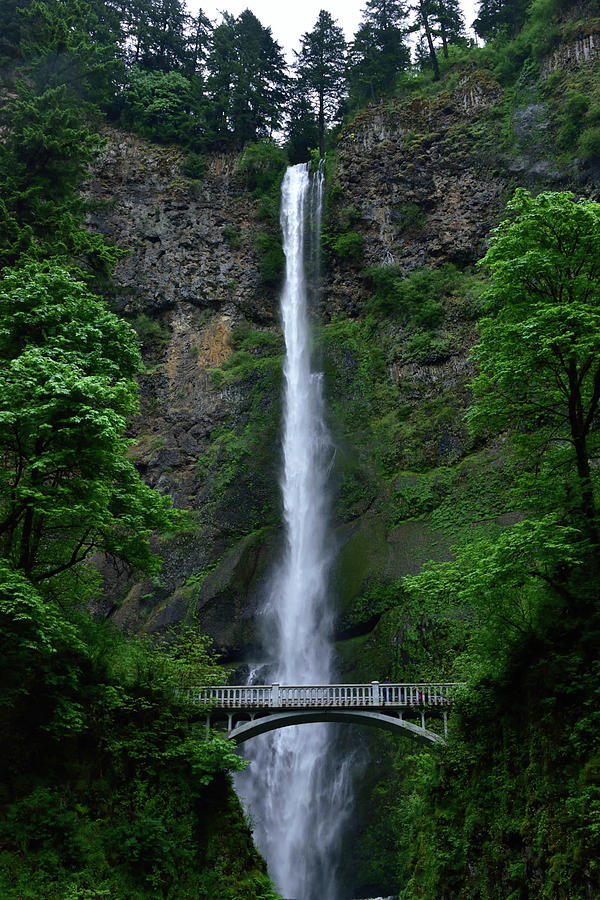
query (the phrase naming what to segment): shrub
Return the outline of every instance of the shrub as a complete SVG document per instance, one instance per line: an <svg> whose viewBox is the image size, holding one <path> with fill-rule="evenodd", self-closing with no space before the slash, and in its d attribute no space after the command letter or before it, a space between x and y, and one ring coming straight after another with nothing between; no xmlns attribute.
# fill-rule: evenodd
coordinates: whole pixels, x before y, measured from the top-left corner
<svg viewBox="0 0 600 900"><path fill-rule="evenodd" d="M192 104L192 91L190 81L178 72L145 72L133 66L129 75L129 82L125 89L122 116L125 122L142 136L160 143L173 143L188 144L193 137L194 121L190 114L190 108Z"/></svg>
<svg viewBox="0 0 600 900"><path fill-rule="evenodd" d="M578 150L581 156L587 159L600 158L600 126L595 126L584 130L580 136L578 143Z"/></svg>
<svg viewBox="0 0 600 900"><path fill-rule="evenodd" d="M144 313L139 313L131 323L137 334L145 351L161 352L160 351L169 338L169 329L159 321L151 317Z"/></svg>
<svg viewBox="0 0 600 900"><path fill-rule="evenodd" d="M452 350L448 341L425 332L416 334L407 343L404 354L406 361L433 364L443 362L451 354Z"/></svg>
<svg viewBox="0 0 600 900"><path fill-rule="evenodd" d="M241 246L241 235L239 227L231 225L226 225L223 229L223 239L227 242L231 249L239 249Z"/></svg>
<svg viewBox="0 0 600 900"><path fill-rule="evenodd" d="M399 231L402 233L411 233L420 230L424 223L425 216L423 211L416 203L406 203L400 205L397 212L399 217Z"/></svg>
<svg viewBox="0 0 600 900"><path fill-rule="evenodd" d="M340 258L356 258L362 253L364 242L364 236L353 230L335 236L330 240L329 245L333 253Z"/></svg>
<svg viewBox="0 0 600 900"><path fill-rule="evenodd" d="M280 281L285 265L285 259L280 236L264 232L259 232L255 238L255 244L259 257L259 271L262 279L265 284L273 286L277 285Z"/></svg>
<svg viewBox="0 0 600 900"><path fill-rule="evenodd" d="M285 152L280 146L269 138L247 145L237 167L237 172L245 177L247 189L259 196L277 193L288 162Z"/></svg>
<svg viewBox="0 0 600 900"><path fill-rule="evenodd" d="M450 293L457 287L460 275L453 264L447 264L438 268L426 268L415 270L406 276L398 266L378 266L367 268L363 274L375 290L367 302L367 311L406 318L413 317L417 324L428 326L439 325L443 318L443 308L439 298Z"/></svg>
<svg viewBox="0 0 600 900"><path fill-rule="evenodd" d="M193 180L201 180L207 172L207 161L205 156L191 151L187 156L182 165L182 170L185 176Z"/></svg>
<svg viewBox="0 0 600 900"><path fill-rule="evenodd" d="M589 99L580 91L569 94L561 112L562 123L558 133L558 140L560 145L567 149L571 147L581 129L584 120L589 106Z"/></svg>

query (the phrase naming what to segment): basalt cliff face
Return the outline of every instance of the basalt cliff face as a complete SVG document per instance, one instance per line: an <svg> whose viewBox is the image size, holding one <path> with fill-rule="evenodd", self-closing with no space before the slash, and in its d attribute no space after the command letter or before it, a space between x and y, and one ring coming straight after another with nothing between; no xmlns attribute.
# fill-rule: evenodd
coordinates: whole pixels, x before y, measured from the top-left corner
<svg viewBox="0 0 600 900"><path fill-rule="evenodd" d="M232 357L231 330L244 321L267 332L276 328L274 293L261 283L253 237L257 229L256 206L237 174L235 156L211 156L203 182L191 181L182 175L183 151L153 146L132 136L112 130L107 133L107 146L86 188L92 209L88 222L130 252L117 266L114 306L139 329L146 368L140 378L141 414L131 427L136 464L149 484L172 496L176 507L189 511L186 530L160 547L165 563L159 580L134 585L106 569L107 589L104 608L124 629L161 629L182 620L203 608L200 582L207 578L208 609L202 610L201 622L223 648L239 647L246 640L240 620L252 615L249 587L261 564L262 543L248 538L257 509L272 501L274 472L253 472L251 484L245 484L242 470L230 473L233 484L224 496L219 469L223 456L218 450L210 461L205 458L219 432L229 436L249 418L248 401L240 385L216 386L210 374ZM265 403L265 416L269 418L276 399L273 391ZM220 559L219 575L206 577Z"/></svg>
<svg viewBox="0 0 600 900"><path fill-rule="evenodd" d="M429 515L452 484L475 478L496 461L501 448L473 447L463 421L472 369L467 354L474 341L482 277L473 270L515 184L559 188L579 182L590 195L596 190L593 165L560 167L527 124L528 99L512 112L512 146L506 150L506 100L499 85L485 72L465 71L456 75L452 88L430 99L393 101L368 108L343 130L326 200L326 270L318 340L331 402L332 425L340 448L337 484L340 561L335 588L340 596L340 660L350 675L364 675L354 649L346 652L344 638L376 631L379 614L354 610L355 599L372 579L387 581L418 570L426 559L447 556L449 541ZM281 346L276 289L261 280L255 237L262 227L256 199L246 190L234 156L211 156L203 180L191 181L182 175L183 152L153 145L111 129L104 152L89 180L90 227L102 231L130 252L117 266L114 306L135 325L143 341L146 369L140 378L142 412L131 428L136 463L149 483L172 496L176 506L188 511L184 529L157 547L165 562L158 580L134 583L107 569L105 599L98 609L126 629L156 631L189 620L211 635L226 659L236 663L257 652L254 616L267 573L278 548L280 515L278 493ZM446 278L428 307L429 312L367 315L380 267L400 278L434 270ZM589 65L596 43L580 63ZM342 239L354 234L348 253Z"/></svg>

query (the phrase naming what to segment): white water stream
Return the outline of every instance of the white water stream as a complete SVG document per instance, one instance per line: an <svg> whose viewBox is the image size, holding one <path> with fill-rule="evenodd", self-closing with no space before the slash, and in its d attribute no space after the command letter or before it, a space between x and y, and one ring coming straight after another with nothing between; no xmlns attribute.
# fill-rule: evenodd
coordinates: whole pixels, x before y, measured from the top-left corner
<svg viewBox="0 0 600 900"><path fill-rule="evenodd" d="M328 593L328 579L332 558L329 513L328 477L335 451L324 418L322 374L313 367L309 305L311 286L318 282L318 270L323 174L310 175L306 164L289 168L282 184L281 222L287 273L280 303L286 348L284 402L282 491L286 542L282 560L273 576L270 593L264 609L265 644L274 654L273 681L288 684L330 683L332 674L331 626L333 609ZM255 828L255 838L268 862L270 873L283 897L298 900L337 900L336 864L339 836L351 802L345 764L334 761L330 752L332 726L319 724L289 727L258 738L247 746L252 765L237 782L241 793L246 797Z"/></svg>

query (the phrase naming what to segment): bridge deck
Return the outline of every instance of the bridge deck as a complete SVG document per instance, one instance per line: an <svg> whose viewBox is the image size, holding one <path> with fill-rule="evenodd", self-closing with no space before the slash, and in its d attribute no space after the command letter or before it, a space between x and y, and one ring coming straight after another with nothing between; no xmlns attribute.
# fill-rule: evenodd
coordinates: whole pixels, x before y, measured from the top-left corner
<svg viewBox="0 0 600 900"><path fill-rule="evenodd" d="M452 704L456 690L460 685L456 683L380 683L376 681L366 684L308 685L286 685L276 684L268 685L199 687L188 691L188 699L196 705L209 706L214 710L319 709L339 708L368 709L386 707L392 709L416 709L438 707L447 709Z"/></svg>

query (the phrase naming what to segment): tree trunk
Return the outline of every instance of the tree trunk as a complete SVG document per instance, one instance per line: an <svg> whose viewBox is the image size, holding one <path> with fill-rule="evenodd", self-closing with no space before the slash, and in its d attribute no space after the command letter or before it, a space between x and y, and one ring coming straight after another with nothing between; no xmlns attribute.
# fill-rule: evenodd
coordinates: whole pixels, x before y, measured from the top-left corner
<svg viewBox="0 0 600 900"><path fill-rule="evenodd" d="M325 155L325 127L324 104L324 98L323 91L319 91L319 111L318 118L319 140L319 144L320 158L323 159Z"/></svg>
<svg viewBox="0 0 600 900"><path fill-rule="evenodd" d="M569 393L569 426L575 452L577 473L581 492L580 508L585 522L585 526L592 543L597 546L600 542L597 524L597 514L593 491L587 447L587 434L589 429L586 425L576 362L571 360L568 367Z"/></svg>
<svg viewBox="0 0 600 900"><path fill-rule="evenodd" d="M420 0L419 6L422 22L426 37L431 61L433 69L433 75L434 81L440 80L440 73L439 66L427 14L424 8L422 0Z"/></svg>
<svg viewBox="0 0 600 900"><path fill-rule="evenodd" d="M442 19L440 21L440 31L442 40L443 52L444 59L448 59L448 46L446 29Z"/></svg>

